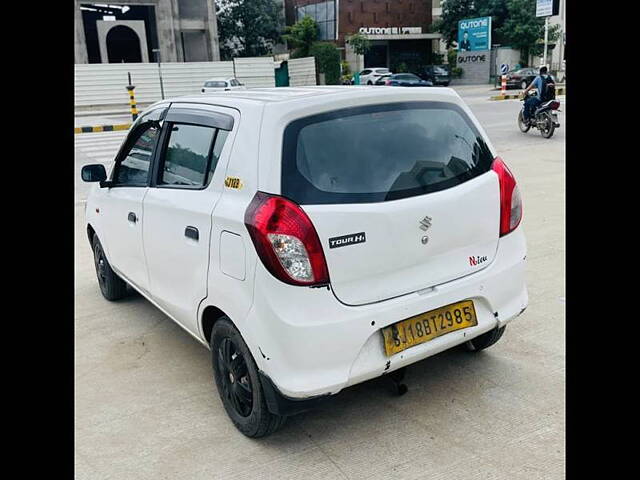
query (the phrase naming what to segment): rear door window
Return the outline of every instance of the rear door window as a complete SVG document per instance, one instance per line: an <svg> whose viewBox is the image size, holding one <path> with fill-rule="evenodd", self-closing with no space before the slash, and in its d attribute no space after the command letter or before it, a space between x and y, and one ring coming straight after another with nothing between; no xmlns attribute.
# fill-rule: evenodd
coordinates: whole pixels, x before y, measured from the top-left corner
<svg viewBox="0 0 640 480"><path fill-rule="evenodd" d="M207 126L175 123L167 124L168 136L162 164L159 185L189 188L200 188L206 186L216 168L223 145L228 135L227 131Z"/></svg>
<svg viewBox="0 0 640 480"><path fill-rule="evenodd" d="M449 188L469 180L489 170L493 159L489 148L465 112L455 104L444 102L406 102L344 109L303 118L291 123L285 128L281 184L282 194L300 204L323 204L380 202L416 196Z"/></svg>
<svg viewBox="0 0 640 480"><path fill-rule="evenodd" d="M228 84L224 81L208 81L205 83L205 87L212 88L225 88L227 85Z"/></svg>

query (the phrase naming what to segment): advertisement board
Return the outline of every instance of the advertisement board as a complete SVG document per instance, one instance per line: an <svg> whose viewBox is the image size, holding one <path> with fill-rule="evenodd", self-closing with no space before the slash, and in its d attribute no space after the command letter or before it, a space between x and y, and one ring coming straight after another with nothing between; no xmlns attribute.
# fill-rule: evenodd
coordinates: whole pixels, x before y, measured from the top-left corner
<svg viewBox="0 0 640 480"><path fill-rule="evenodd" d="M536 17L544 17L549 16L558 15L559 11L559 0L536 0Z"/></svg>
<svg viewBox="0 0 640 480"><path fill-rule="evenodd" d="M465 19L458 21L458 51L464 52L471 51L490 50L491 46L491 17L479 17L481 18Z"/></svg>

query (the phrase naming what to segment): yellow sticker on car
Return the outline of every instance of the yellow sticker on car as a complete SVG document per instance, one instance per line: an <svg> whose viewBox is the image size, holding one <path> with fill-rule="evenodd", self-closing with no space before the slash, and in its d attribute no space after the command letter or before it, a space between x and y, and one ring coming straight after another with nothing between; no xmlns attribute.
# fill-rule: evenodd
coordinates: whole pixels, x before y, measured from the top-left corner
<svg viewBox="0 0 640 480"><path fill-rule="evenodd" d="M233 189L240 189L244 186L240 178L228 176L226 178L224 183L225 187Z"/></svg>

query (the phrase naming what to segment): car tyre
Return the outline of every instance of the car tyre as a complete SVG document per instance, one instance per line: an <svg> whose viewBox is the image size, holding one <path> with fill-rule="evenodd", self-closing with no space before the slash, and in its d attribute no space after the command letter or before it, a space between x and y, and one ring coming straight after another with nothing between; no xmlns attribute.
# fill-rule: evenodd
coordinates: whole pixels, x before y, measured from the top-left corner
<svg viewBox="0 0 640 480"><path fill-rule="evenodd" d="M373 85L372 81L370 79L367 83L367 85Z"/></svg>
<svg viewBox="0 0 640 480"><path fill-rule="evenodd" d="M247 346L239 332L228 317L223 317L215 323L212 330L210 343L212 355L212 364L215 381L220 398L227 413L232 422L239 431L248 437L257 438L268 436L280 428L286 422L286 417L271 413L268 409L259 376L257 366Z"/></svg>
<svg viewBox="0 0 640 480"><path fill-rule="evenodd" d="M104 298L110 301L118 300L127 296L127 283L119 277L111 268L98 237L94 235L92 243L94 256L94 262L98 281L101 292Z"/></svg>
<svg viewBox="0 0 640 480"><path fill-rule="evenodd" d="M503 326L503 327L494 329L466 342L465 347L466 345L467 350L474 352L478 352L483 350L491 346L497 342L501 338L507 326Z"/></svg>

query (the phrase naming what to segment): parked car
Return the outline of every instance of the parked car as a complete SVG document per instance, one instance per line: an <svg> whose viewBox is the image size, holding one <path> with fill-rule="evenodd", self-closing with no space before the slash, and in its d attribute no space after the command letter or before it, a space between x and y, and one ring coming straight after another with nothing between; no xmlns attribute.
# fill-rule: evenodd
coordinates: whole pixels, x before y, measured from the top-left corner
<svg viewBox="0 0 640 480"><path fill-rule="evenodd" d="M113 302L126 296L128 284L210 350L215 383L224 407L234 425L248 437L262 437L275 431L288 416L311 408L345 388L385 374L397 381L406 366L461 344L473 351L483 350L501 339L507 325L527 308L528 296L524 278L526 247L521 221L522 204L516 180L465 103L452 89L356 89L341 86L310 89L301 96L298 89L283 87L166 99L151 105L132 125L108 176L102 163L82 167L82 179L94 183L86 203L86 231L94 255L97 282L104 298Z"/></svg>
<svg viewBox="0 0 640 480"><path fill-rule="evenodd" d="M451 77L447 66L437 65L430 65L424 67L417 72L416 72L418 76L424 80L432 82L433 85L439 85L446 86L450 85Z"/></svg>
<svg viewBox="0 0 640 480"><path fill-rule="evenodd" d="M382 77L376 81L376 85L397 86L407 86L411 87L418 86L433 86L432 82L423 80L416 75L409 73L401 73L397 74L387 75Z"/></svg>
<svg viewBox="0 0 640 480"><path fill-rule="evenodd" d="M360 85L374 85L378 78L383 75L393 73L387 68L378 67L374 68L367 68L359 73L359 79Z"/></svg>
<svg viewBox="0 0 640 480"><path fill-rule="evenodd" d="M534 68L527 68L529 67L511 71L506 74L506 84L507 88L518 88L525 89L533 80L538 74L538 70Z"/></svg>
<svg viewBox="0 0 640 480"><path fill-rule="evenodd" d="M205 82L201 90L202 94L222 91L239 90L246 90L246 87L242 84L234 77L228 78L213 78L206 81Z"/></svg>

